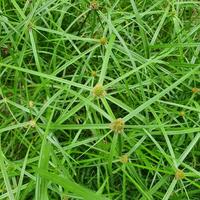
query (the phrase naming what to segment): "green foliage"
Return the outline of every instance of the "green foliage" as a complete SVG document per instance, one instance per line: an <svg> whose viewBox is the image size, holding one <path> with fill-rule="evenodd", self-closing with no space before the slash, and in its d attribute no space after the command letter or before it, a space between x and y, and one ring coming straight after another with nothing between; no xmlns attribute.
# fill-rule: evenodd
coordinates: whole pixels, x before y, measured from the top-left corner
<svg viewBox="0 0 200 200"><path fill-rule="evenodd" d="M198 200L200 195L200 166L199 153L200 143L200 61L199 57L200 49L200 22L200 1L132 0L121 1L117 0L89 1L81 0L0 0L0 168L0 199L23 200L32 199L36 200L97 199L148 200L170 199L174 200L183 199Z"/></svg>

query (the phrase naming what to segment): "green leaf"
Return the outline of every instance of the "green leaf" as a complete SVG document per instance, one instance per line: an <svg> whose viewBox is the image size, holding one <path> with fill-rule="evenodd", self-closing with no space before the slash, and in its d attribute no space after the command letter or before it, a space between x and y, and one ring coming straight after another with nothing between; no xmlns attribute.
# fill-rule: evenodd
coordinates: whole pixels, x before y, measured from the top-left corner
<svg viewBox="0 0 200 200"><path fill-rule="evenodd" d="M69 178L67 177L58 176L58 175L51 173L42 169L36 169L36 171L40 176L49 180L52 182L61 186L67 190L67 191L79 196L86 200L106 200L106 198L101 195L95 193L94 191L90 190L89 189L84 187L79 184L76 183Z"/></svg>

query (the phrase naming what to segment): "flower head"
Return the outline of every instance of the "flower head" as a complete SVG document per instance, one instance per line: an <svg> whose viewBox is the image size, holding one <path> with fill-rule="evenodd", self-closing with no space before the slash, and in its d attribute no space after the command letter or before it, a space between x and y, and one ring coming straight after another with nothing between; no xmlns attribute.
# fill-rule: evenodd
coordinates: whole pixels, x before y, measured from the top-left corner
<svg viewBox="0 0 200 200"><path fill-rule="evenodd" d="M97 72L96 71L92 71L91 73L92 77L96 77L97 76Z"/></svg>
<svg viewBox="0 0 200 200"><path fill-rule="evenodd" d="M99 41L101 45L106 45L107 43L107 38L103 37L102 38L101 37Z"/></svg>
<svg viewBox="0 0 200 200"><path fill-rule="evenodd" d="M176 181L177 180L181 180L185 178L185 175L183 171L179 169L178 168L175 174Z"/></svg>
<svg viewBox="0 0 200 200"><path fill-rule="evenodd" d="M93 10L98 10L99 8L99 3L98 5L97 1L93 0L90 4L90 9Z"/></svg>
<svg viewBox="0 0 200 200"><path fill-rule="evenodd" d="M185 116L185 112L184 111L180 111L179 114L180 117L184 117Z"/></svg>
<svg viewBox="0 0 200 200"><path fill-rule="evenodd" d="M111 130L115 132L116 133L122 133L123 132L125 123L123 119L121 118L117 118L119 119L114 120L110 125Z"/></svg>
<svg viewBox="0 0 200 200"><path fill-rule="evenodd" d="M95 97L99 97L100 98L105 96L106 94L106 93L103 86L99 83L95 85L92 91L92 92Z"/></svg>
<svg viewBox="0 0 200 200"><path fill-rule="evenodd" d="M33 128L35 128L36 124L36 121L33 119L29 121L29 125Z"/></svg>
<svg viewBox="0 0 200 200"><path fill-rule="evenodd" d="M32 108L34 107L34 102L33 101L29 101L29 107Z"/></svg>
<svg viewBox="0 0 200 200"><path fill-rule="evenodd" d="M127 154L125 154L120 157L120 161L124 164L128 163L128 160L129 158Z"/></svg>
<svg viewBox="0 0 200 200"><path fill-rule="evenodd" d="M195 93L196 93L200 92L200 89L198 88L192 88L192 92Z"/></svg>

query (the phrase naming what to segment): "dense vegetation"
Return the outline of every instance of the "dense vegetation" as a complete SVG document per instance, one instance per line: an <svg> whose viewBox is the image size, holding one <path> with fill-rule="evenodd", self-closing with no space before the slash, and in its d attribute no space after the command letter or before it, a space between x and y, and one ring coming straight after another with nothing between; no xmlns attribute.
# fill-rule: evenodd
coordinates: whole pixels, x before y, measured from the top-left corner
<svg viewBox="0 0 200 200"><path fill-rule="evenodd" d="M0 144L0 199L21 200L54 200L81 199L92 200L96 199L149 200L199 200L200 192L200 145L199 141L200 135L200 1L164 0L106 0L100 1L74 0L0 0Z"/></svg>

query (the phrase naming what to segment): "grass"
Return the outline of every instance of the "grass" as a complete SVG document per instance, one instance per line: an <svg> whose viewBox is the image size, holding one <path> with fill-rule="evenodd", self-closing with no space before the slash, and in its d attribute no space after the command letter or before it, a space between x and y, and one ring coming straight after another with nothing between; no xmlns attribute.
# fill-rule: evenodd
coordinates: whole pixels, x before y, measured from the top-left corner
<svg viewBox="0 0 200 200"><path fill-rule="evenodd" d="M0 199L21 200L63 200L72 199L101 200L105 199L172 200L199 200L200 192L200 125L200 61L199 57L200 49L200 1L152 0L129 0L125 1L115 0L94 1L84 0L77 1L61 0L9 0L0 0L0 9L0 139Z"/></svg>

